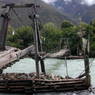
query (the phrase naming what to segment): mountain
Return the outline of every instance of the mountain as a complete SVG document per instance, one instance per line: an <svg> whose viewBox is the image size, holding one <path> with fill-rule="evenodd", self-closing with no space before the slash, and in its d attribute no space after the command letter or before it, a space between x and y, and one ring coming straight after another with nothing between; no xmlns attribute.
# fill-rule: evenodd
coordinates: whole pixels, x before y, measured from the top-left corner
<svg viewBox="0 0 95 95"><path fill-rule="evenodd" d="M88 8L88 9L82 17L83 21L88 22L93 21L91 20L95 20L95 5L92 6Z"/></svg>
<svg viewBox="0 0 95 95"><path fill-rule="evenodd" d="M58 9L63 13L68 14L69 18L71 18L79 20L81 19L83 21L88 23L94 19L95 19L95 5L93 4L94 5L90 5L85 2L82 1L84 0L57 0L51 4L56 7Z"/></svg>
<svg viewBox="0 0 95 95"><path fill-rule="evenodd" d="M38 9L38 14L39 12L41 22L44 23L49 22L53 22L58 25L61 24L64 19L70 20L69 17L68 17L64 14L60 12L56 8L52 6L47 4L40 0L37 0L37 4L38 4L42 7ZM15 9L16 14L15 16L14 12L11 12L10 15L12 25L16 26L17 27L22 24L27 25L29 24L30 26L31 22L28 17L31 13L32 15L32 9L30 8L26 9L26 8L21 9L19 8L20 9ZM35 0L3 0L3 3L8 3L6 4L11 3L19 3L23 4L28 3L29 4L30 3L34 3ZM18 19L19 17L19 21Z"/></svg>

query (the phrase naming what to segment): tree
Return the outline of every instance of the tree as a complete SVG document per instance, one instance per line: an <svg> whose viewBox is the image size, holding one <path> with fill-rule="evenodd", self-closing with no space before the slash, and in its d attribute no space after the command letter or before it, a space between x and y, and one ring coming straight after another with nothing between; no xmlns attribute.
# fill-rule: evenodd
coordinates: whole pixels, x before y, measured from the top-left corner
<svg viewBox="0 0 95 95"><path fill-rule="evenodd" d="M68 28L73 27L73 24L70 22L66 20L65 19L61 25L62 30L64 28Z"/></svg>
<svg viewBox="0 0 95 95"><path fill-rule="evenodd" d="M67 38L68 40L68 44L70 51L71 49L71 54L74 55L78 54L77 53L77 48L79 47L80 39L77 33L77 27L76 26L72 26L74 27L62 28L62 38Z"/></svg>
<svg viewBox="0 0 95 95"><path fill-rule="evenodd" d="M59 43L61 36L61 30L58 28L52 23L48 23L43 26L43 31L42 29L43 33L42 31L43 42L44 50L49 52L53 50L54 51L59 48Z"/></svg>
<svg viewBox="0 0 95 95"><path fill-rule="evenodd" d="M8 37L7 42L7 44L15 47L23 49L24 48L25 48L30 45L33 44L33 32L31 27L27 26L22 26L24 27L21 27L15 30L15 31L14 35L10 34Z"/></svg>
<svg viewBox="0 0 95 95"><path fill-rule="evenodd" d="M94 53L95 49L95 27L93 22L93 24L91 23L92 24L81 23L78 27L81 31L80 32L82 33L82 37L89 40L90 42L90 54L88 55L92 56L90 57L95 56L95 51Z"/></svg>

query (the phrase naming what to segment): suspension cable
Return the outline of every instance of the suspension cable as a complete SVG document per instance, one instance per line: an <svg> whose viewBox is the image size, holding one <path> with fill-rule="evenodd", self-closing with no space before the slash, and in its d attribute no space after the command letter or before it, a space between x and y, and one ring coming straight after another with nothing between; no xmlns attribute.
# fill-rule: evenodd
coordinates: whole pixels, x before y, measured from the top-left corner
<svg viewBox="0 0 95 95"><path fill-rule="evenodd" d="M4 3L2 4L8 3L6 4L11 3L12 3L12 2L0 1L0 3Z"/></svg>
<svg viewBox="0 0 95 95"><path fill-rule="evenodd" d="M20 24L25 26L26 24L23 23L23 21L19 16L15 10L16 9L11 8L12 11L15 15L20 23ZM5 3L9 4L13 2L10 2L0 1L2 3L7 4ZM6 10L7 9L3 10L2 14L5 10Z"/></svg>
<svg viewBox="0 0 95 95"><path fill-rule="evenodd" d="M25 26L25 23L24 25L23 21L19 16L15 10L15 9L12 8L12 10L15 15L20 23L20 24Z"/></svg>
<svg viewBox="0 0 95 95"><path fill-rule="evenodd" d="M68 68L67 59L65 55L65 59L66 71L66 76L67 74L66 78L70 77L69 76L68 72Z"/></svg>
<svg viewBox="0 0 95 95"><path fill-rule="evenodd" d="M95 59L93 58L94 59L90 62L90 66L88 66L91 68ZM84 74L86 73L84 73L85 71L84 69L77 78L83 75ZM88 68L89 67L86 68L85 67L86 71Z"/></svg>

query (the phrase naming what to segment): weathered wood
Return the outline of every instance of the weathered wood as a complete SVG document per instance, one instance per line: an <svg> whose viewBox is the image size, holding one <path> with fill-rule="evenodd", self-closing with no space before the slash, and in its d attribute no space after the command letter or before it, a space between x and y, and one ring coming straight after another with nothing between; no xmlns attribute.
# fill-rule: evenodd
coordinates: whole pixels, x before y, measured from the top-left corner
<svg viewBox="0 0 95 95"><path fill-rule="evenodd" d="M37 30L38 32L37 28L36 15L35 7L32 9L34 10L34 14L32 15L34 15L33 22L34 28L33 26L34 30L34 37L35 49L35 58L36 68L36 72L38 78L39 76L39 71L40 73L39 68L39 57L38 59L39 55L38 57L39 48L38 39Z"/></svg>
<svg viewBox="0 0 95 95"><path fill-rule="evenodd" d="M21 93L25 93L27 90L27 92L36 93L41 92L39 93L44 92L56 92L60 91L58 92L63 91L61 92L66 91L70 91L83 90L88 89L88 85L86 83L86 78L82 78L72 79L74 78L70 79L66 79L64 78L60 80L58 80L54 79L56 80L51 79L53 78L49 79L48 78L47 76L50 76L48 75L44 75L47 79L41 79L43 78L40 76L44 76L42 74L41 73L39 78L37 78L37 75L36 77L35 73L26 74L22 73L9 73L11 74L5 73L7 74L1 74L0 77L0 92L18 93L20 92ZM33 78L35 75L35 79Z"/></svg>
<svg viewBox="0 0 95 95"><path fill-rule="evenodd" d="M86 78L80 79L82 78L78 78L74 79L68 79L56 80L47 80L39 79L35 79L35 82L38 82L36 81L41 82L51 83L52 81L52 83L63 82L70 82L77 81L75 82L80 81L84 81L85 79Z"/></svg>
<svg viewBox="0 0 95 95"><path fill-rule="evenodd" d="M41 83L43 82L36 81L38 82L34 82L34 80L0 80L0 93L1 91L5 93L6 92L8 91L9 93L13 92L11 93L20 93L18 92L23 93L27 92L25 91L33 93L41 92L39 93L44 92L58 92L63 91L61 92L66 91L70 91L83 90L88 88L88 87L85 82L85 79L81 80L75 81L73 79L73 83L72 81L68 81L64 82L66 81L60 82L61 81L57 82L53 83L55 82L50 83L52 82L47 83L44 79L43 81L45 82L42 84Z"/></svg>
<svg viewBox="0 0 95 95"><path fill-rule="evenodd" d="M82 56L77 56L69 55L71 56L67 56L66 59L84 59L84 57ZM56 59L65 59L64 55L63 57L59 57Z"/></svg>
<svg viewBox="0 0 95 95"><path fill-rule="evenodd" d="M33 4L35 3L27 4L22 4L24 5L20 4L10 3L12 4L6 4L3 6L1 7L4 8L10 7L13 8L27 8L34 7L34 6L39 8L41 6L37 5Z"/></svg>
<svg viewBox="0 0 95 95"><path fill-rule="evenodd" d="M45 74L46 74L44 61L43 59L40 59L41 69L42 73Z"/></svg>
<svg viewBox="0 0 95 95"><path fill-rule="evenodd" d="M44 58L42 59L49 58L58 58L66 56L69 54L69 50L67 49L62 49L58 52L54 53L48 53L42 57Z"/></svg>
<svg viewBox="0 0 95 95"><path fill-rule="evenodd" d="M92 81L89 79L91 79L89 74L90 72L89 63L89 59L88 55L84 55L84 59L85 69L86 81L88 86L92 85L91 84L90 82Z"/></svg>
<svg viewBox="0 0 95 95"><path fill-rule="evenodd" d="M17 60L18 60L23 57L27 55L33 50L34 46L32 46L34 45L30 46L27 48L23 50L21 50L15 49L15 48L8 51L5 51L3 55L2 53L0 56L0 69L2 69L6 67L6 65L7 65Z"/></svg>
<svg viewBox="0 0 95 95"><path fill-rule="evenodd" d="M0 54L0 58L1 58L15 51L16 51L20 50L16 48L10 48L9 50L1 51Z"/></svg>
<svg viewBox="0 0 95 95"><path fill-rule="evenodd" d="M3 14L1 16L3 19L3 21L0 33L0 51L5 50L5 45L7 33L8 29L9 17L10 8L8 7L7 6L7 11Z"/></svg>
<svg viewBox="0 0 95 95"><path fill-rule="evenodd" d="M86 76L86 73L84 73L80 75L76 78L81 78Z"/></svg>
<svg viewBox="0 0 95 95"><path fill-rule="evenodd" d="M38 22L39 24L38 19L36 7L34 4L33 10L33 14L34 15L30 16L30 18L33 22L34 36L35 50L35 57L36 69L36 73L38 78L39 76L40 71L38 70L40 70L39 66L39 62L40 60L41 67L41 71L45 74L46 73L45 70L44 60L42 59L41 58L38 53L41 52L42 52L41 41L41 39L39 30L39 26ZM32 16L32 20L31 18Z"/></svg>

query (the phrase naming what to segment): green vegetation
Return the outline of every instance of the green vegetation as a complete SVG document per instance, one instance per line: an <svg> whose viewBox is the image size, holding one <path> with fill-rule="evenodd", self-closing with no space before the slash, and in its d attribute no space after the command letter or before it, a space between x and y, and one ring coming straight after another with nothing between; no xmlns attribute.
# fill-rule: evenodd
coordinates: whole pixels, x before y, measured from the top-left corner
<svg viewBox="0 0 95 95"><path fill-rule="evenodd" d="M21 48L21 49L25 48L30 45L33 44L33 32L31 27L25 26L26 27L21 27L17 29L14 31L13 29L9 29L9 34L7 38L7 44L13 46L14 47ZM13 34L13 32L14 32L14 33Z"/></svg>
<svg viewBox="0 0 95 95"><path fill-rule="evenodd" d="M89 37L90 41L90 49L91 51L90 56L95 56L95 21L94 21L89 24L84 23L80 23L80 25L73 25L71 22L67 21L63 21L63 22L60 26L60 28L55 25L54 23L50 23L44 24L41 28L41 35L43 50L47 52L57 51L62 48L65 48L66 42L68 38L68 43L69 43L68 47L70 48L72 56L73 55L78 55L76 54L82 52L82 39L81 39L82 37L87 38ZM16 29L14 33L13 34L14 29L11 27L9 27L9 30L7 40L7 44L13 46L17 47L22 49L25 48L30 45L34 43L33 36L33 31L31 27L27 26Z"/></svg>
<svg viewBox="0 0 95 95"><path fill-rule="evenodd" d="M43 42L43 46L45 47L43 47L45 51L49 52L50 51L56 51L54 50L58 49L61 36L62 32L61 30L56 27L53 23L48 23L44 25L42 30L42 34L43 40L42 38Z"/></svg>

